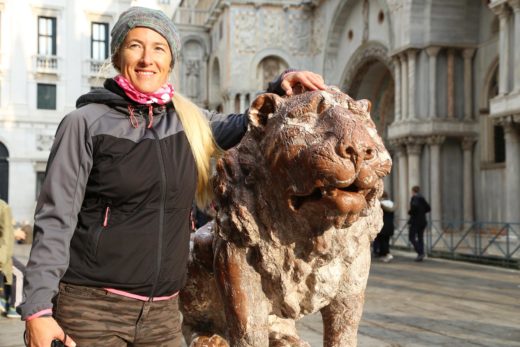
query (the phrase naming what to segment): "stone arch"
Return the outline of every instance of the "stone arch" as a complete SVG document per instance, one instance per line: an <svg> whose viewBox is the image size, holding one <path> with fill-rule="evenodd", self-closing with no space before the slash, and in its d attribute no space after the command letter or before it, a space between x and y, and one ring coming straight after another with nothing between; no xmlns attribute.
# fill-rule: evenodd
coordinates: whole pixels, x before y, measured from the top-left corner
<svg viewBox="0 0 520 347"><path fill-rule="evenodd" d="M364 0L346 0L344 1L339 1L334 13L326 38L324 49L323 69L326 80L333 80L332 74L336 72L335 67L339 63L338 56L342 40L342 35L344 34L345 26L354 7ZM388 45L393 48L394 42L394 38L392 26L392 19L390 13L388 1L380 0L376 2L382 7L388 32Z"/></svg>
<svg viewBox="0 0 520 347"><path fill-rule="evenodd" d="M9 152L6 146L0 141L0 199L4 200L4 201L8 202L9 178L9 162L8 160L9 156Z"/></svg>
<svg viewBox="0 0 520 347"><path fill-rule="evenodd" d="M277 56L267 56L258 63L256 70L256 74L258 83L257 85L257 89L266 90L268 86L268 83L274 80L284 71L288 68L288 64L284 60Z"/></svg>
<svg viewBox="0 0 520 347"><path fill-rule="evenodd" d="M221 110L223 109L222 102L221 89L220 91L221 85L221 72L219 60L216 56L212 61L210 66L209 87L209 109Z"/></svg>
<svg viewBox="0 0 520 347"><path fill-rule="evenodd" d="M278 62L281 70L279 73L286 69L290 66L292 66L290 56L285 50L270 48L261 51L256 54L253 58L251 62L251 68L250 70L252 73L250 80L251 89L258 91L265 91L263 78L264 64L267 63Z"/></svg>

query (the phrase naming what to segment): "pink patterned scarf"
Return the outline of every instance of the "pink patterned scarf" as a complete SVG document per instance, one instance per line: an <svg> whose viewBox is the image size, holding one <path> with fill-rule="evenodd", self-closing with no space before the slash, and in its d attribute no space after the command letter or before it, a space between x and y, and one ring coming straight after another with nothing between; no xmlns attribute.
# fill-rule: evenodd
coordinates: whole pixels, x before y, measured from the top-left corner
<svg viewBox="0 0 520 347"><path fill-rule="evenodd" d="M151 104L155 103L158 104L163 105L169 102L172 98L174 94L174 88L170 83L166 83L160 88L156 91L152 93L143 93L137 90L126 78L121 75L117 75L114 79L118 85L122 88L127 96L131 99L141 104Z"/></svg>

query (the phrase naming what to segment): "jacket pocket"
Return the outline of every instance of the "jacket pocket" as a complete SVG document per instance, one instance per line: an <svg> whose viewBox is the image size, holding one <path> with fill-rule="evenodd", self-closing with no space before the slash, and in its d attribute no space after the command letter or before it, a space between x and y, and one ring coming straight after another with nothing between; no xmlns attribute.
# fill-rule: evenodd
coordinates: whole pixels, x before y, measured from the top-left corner
<svg viewBox="0 0 520 347"><path fill-rule="evenodd" d="M93 233L92 238L92 245L91 252L95 260L97 256L100 243L103 234L108 230L111 212L109 204L106 204L103 210L103 212L101 224L96 227Z"/></svg>

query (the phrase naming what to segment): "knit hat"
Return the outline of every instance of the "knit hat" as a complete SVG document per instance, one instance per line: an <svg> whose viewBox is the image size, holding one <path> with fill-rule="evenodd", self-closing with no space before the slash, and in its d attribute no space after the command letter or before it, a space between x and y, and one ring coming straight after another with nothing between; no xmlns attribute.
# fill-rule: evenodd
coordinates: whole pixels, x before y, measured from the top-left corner
<svg viewBox="0 0 520 347"><path fill-rule="evenodd" d="M174 61L177 61L180 52L181 44L179 34L172 20L166 16L165 12L148 8L135 6L137 7L131 7L120 15L118 20L111 31L111 52L113 57L115 55L130 30L136 27L144 27L152 29L164 37L168 42L172 55L172 66Z"/></svg>

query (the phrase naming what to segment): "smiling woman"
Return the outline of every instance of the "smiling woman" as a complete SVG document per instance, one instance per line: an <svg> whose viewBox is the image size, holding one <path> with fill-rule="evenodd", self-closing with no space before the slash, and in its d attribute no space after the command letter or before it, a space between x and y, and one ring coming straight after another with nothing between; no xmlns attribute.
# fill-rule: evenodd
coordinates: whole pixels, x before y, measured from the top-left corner
<svg viewBox="0 0 520 347"><path fill-rule="evenodd" d="M178 58L181 45L178 33L173 23L163 12L141 7L131 7L120 16L111 33L112 64L120 74L106 80L103 88L94 90L80 97L76 103L77 109L66 116L58 128L50 155L35 214L34 241L26 271L24 293L25 300L19 308L26 323L28 346L49 346L55 338L70 346L156 346L179 347L181 337L177 293L185 285L190 236L189 219L194 198L201 207L211 199L210 174L210 157L237 144L248 128L247 114L224 115L202 110L178 93L168 81L170 72ZM320 75L304 71L288 71L270 86L270 91L288 95L297 84L311 90L326 88Z"/></svg>

